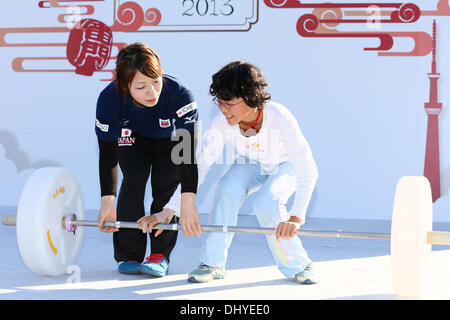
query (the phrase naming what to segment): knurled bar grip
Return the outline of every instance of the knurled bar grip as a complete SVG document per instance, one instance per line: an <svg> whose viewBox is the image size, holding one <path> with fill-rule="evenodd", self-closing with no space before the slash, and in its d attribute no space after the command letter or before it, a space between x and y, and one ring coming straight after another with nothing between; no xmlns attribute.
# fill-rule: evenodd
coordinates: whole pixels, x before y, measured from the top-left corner
<svg viewBox="0 0 450 320"><path fill-rule="evenodd" d="M340 231L304 230L298 230L296 234L302 236L334 237L351 238L386 239L390 239L390 234L376 233L348 232ZM202 230L208 232L234 232L239 233L262 234L273 234L276 232L276 228L253 227L237 226L202 225L201 226ZM140 229L140 224L133 222L128 222L119 221L115 222L104 222L103 227L121 228ZM182 230L181 224L157 224L152 229L173 230ZM71 223L78 226L93 226L97 228L98 224L96 221L76 220Z"/></svg>

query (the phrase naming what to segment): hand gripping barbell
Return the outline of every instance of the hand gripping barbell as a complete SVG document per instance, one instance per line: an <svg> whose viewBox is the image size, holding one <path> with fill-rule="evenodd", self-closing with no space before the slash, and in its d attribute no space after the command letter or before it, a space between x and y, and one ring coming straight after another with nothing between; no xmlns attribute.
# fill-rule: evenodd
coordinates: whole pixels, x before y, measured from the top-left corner
<svg viewBox="0 0 450 320"><path fill-rule="evenodd" d="M73 175L66 168L49 167L36 170L27 181L21 194L16 215L6 215L1 218L4 225L16 225L18 246L23 261L30 270L38 274L56 276L65 274L68 266L75 264L81 247L83 231L79 226L98 227L97 221L84 220L84 206L80 187ZM450 232L440 232L432 231L432 211L431 190L428 180L421 176L415 177L410 176L401 178L396 187L391 228L391 233L377 233L312 230L301 229L296 232L300 236L385 239L391 239L391 263L393 287L398 296L417 298L423 296L427 288L431 248L431 244L439 244L450 245ZM209 232L228 232L274 234L277 228L230 226L202 225L202 230ZM134 222L111 221L103 223L105 227L128 228L139 229L139 224ZM177 224L158 224L152 229L181 230L181 226Z"/></svg>

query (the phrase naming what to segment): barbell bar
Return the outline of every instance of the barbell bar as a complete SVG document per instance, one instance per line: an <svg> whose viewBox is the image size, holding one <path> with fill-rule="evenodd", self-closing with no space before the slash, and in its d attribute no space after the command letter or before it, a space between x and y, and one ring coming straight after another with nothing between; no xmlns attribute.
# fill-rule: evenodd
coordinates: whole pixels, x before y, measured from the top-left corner
<svg viewBox="0 0 450 320"><path fill-rule="evenodd" d="M329 230L299 229L295 234L299 236L316 237L331 237L346 238L369 239L380 239L391 240L391 234L387 233L354 232L339 230ZM205 225L201 225L202 231L209 232L227 232L253 234L275 234L276 228L240 226ZM436 231L429 231L427 234L427 243L435 245L450 245L450 232ZM101 226L105 227L131 229L140 229L140 225L136 222L118 221L107 221ZM79 220L75 217L71 222L72 226L94 227L98 227L98 222L93 220ZM165 224L161 223L154 226L152 229L173 231L176 230L182 230L181 224ZM16 226L16 215L2 215L2 224L8 226ZM62 220L63 229L65 225L68 216L64 216Z"/></svg>
<svg viewBox="0 0 450 320"><path fill-rule="evenodd" d="M4 215L1 222L5 225L16 225L17 241L22 260L30 270L38 274L56 276L65 274L68 266L75 264L80 251L83 234L83 227L98 227L97 221L84 220L84 206L81 190L74 176L66 168L49 167L36 170L27 181L21 193L16 216ZM400 296L414 298L418 298L424 295L428 288L429 266L432 244L450 245L450 233L432 231L432 212L431 189L428 180L422 176L415 177L409 176L400 179L396 187L390 233L349 232L340 230L332 231L298 229L297 236L353 238L374 239L391 239L391 271L394 291ZM202 230L209 232L226 232L274 234L277 228L203 225ZM104 227L112 227L140 229L137 222L110 221L105 223ZM158 224L152 229L181 230L180 224Z"/></svg>
<svg viewBox="0 0 450 320"><path fill-rule="evenodd" d="M299 236L320 237L360 238L358 239L391 239L390 234L386 233L352 232L340 230L331 231L323 230L299 229L295 234ZM242 226L203 225L201 225L202 231L209 232L229 232L236 233L259 234L276 234L276 228ZM73 232L73 226L94 227L98 227L98 222L93 220L79 220L73 215L70 214L62 218L62 225L68 232ZM140 229L140 225L136 222L118 221L109 221L104 222L103 227L131 229ZM165 224L161 223L154 226L152 229L171 230L182 230L182 226L179 224ZM5 225L12 226L16 225L16 215L3 215L2 222ZM445 244L450 244L450 232L447 241ZM72 218L72 219L69 223L65 220ZM67 228L68 224L72 227Z"/></svg>

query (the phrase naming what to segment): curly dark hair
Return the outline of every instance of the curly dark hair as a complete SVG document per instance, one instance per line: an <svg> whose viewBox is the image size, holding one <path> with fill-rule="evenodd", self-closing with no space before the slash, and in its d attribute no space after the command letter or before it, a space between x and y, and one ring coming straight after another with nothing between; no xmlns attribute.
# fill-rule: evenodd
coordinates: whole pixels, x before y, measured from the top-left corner
<svg viewBox="0 0 450 320"><path fill-rule="evenodd" d="M271 95L267 92L265 88L268 84L261 69L249 63L241 61L233 61L225 66L212 76L212 83L209 91L211 95L222 100L227 101L231 100L234 98L242 97L250 108L261 107L271 99Z"/></svg>

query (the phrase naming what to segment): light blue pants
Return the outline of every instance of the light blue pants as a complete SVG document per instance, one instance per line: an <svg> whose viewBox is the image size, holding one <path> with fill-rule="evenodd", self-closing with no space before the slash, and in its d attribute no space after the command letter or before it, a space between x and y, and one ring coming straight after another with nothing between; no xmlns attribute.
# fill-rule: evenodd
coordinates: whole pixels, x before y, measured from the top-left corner
<svg viewBox="0 0 450 320"><path fill-rule="evenodd" d="M212 211L208 224L228 226L236 226L238 213L244 202L251 193L258 191L253 203L253 210L261 226L265 227L276 228L281 221L289 220L289 215L286 209L286 204L288 200L295 191L297 186L292 163L284 162L271 172L264 171L258 163L242 164L241 160L235 162L226 174L219 181L214 197ZM275 234L271 235L265 235L275 262L279 269L285 276L290 277L302 271L311 261L298 236L288 239L281 239L277 242ZM224 267L226 263L228 252L234 233L211 232L207 234L206 242L201 251L201 262L207 265L215 267Z"/></svg>

